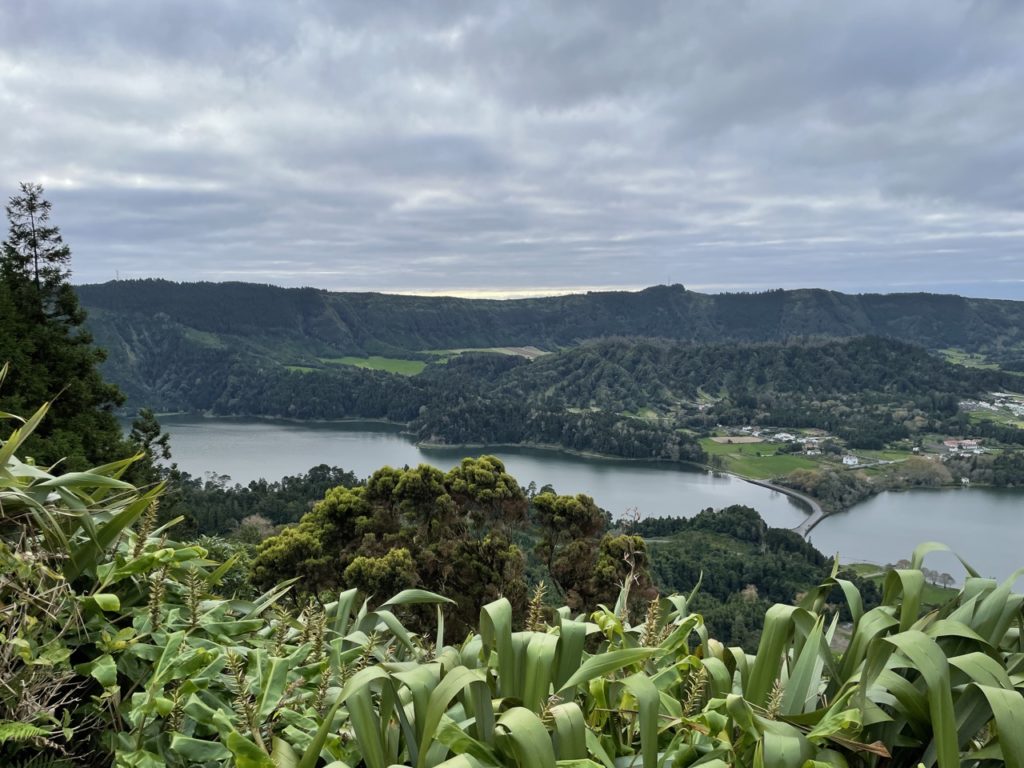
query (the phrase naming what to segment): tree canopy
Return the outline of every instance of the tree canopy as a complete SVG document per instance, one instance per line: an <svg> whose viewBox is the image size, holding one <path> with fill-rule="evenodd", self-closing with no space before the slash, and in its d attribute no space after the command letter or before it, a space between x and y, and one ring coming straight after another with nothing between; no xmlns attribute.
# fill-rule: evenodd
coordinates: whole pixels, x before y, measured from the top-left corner
<svg viewBox="0 0 1024 768"><path fill-rule="evenodd" d="M541 554L546 567L532 576L551 582L575 609L613 600L631 567L639 573L637 594L650 587L644 543L641 538L607 533L606 516L589 497L542 493L534 498L532 510L525 492L495 456L468 458L447 473L428 465L401 469L386 467L377 471L362 486L333 488L298 522L260 544L253 566L253 579L257 585L269 585L284 577L299 577L299 588L311 594L353 586L372 598L414 587L443 592L456 600L451 616L457 628L469 627L481 602L504 597L521 610L526 604L531 549Z"/></svg>
<svg viewBox="0 0 1024 768"><path fill-rule="evenodd" d="M97 368L106 356L92 344L92 337L84 327L85 314L69 281L70 249L63 241L58 228L50 223L51 203L43 197L43 189L39 184L23 183L7 205L8 233L0 248L0 362L10 363L9 374L0 393L0 409L12 413L30 413L44 402L53 401L49 416L26 443L25 452L40 464L51 465L63 459L58 471L79 470L123 458L130 450L113 412L125 399L117 387L104 381Z"/></svg>

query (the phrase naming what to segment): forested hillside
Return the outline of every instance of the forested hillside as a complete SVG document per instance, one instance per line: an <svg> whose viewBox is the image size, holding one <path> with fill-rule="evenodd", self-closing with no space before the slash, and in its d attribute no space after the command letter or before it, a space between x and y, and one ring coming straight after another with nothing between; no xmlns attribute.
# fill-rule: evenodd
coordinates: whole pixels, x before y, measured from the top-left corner
<svg viewBox="0 0 1024 768"><path fill-rule="evenodd" d="M379 418L402 423L421 441L450 444L541 444L634 458L700 461L705 457L695 438L720 424L823 428L855 446L871 448L956 419L959 400L1009 384L1013 374L954 366L908 344L875 337L796 344L759 343L702 345L661 340L615 339L592 342L532 360L494 353L466 353L429 365L416 377L343 366L314 370L293 370L277 364L210 352L203 362L175 364L173 356L150 358L159 393L146 404L163 409L199 411L220 415L256 415L308 419Z"/></svg>
<svg viewBox="0 0 1024 768"><path fill-rule="evenodd" d="M695 438L722 424L824 429L854 447L876 449L927 430L960 434L982 429L958 418L958 401L1000 388L1020 389L1020 378L994 369L947 364L936 350L970 350L974 361L1024 357L1024 304L923 294L850 296L824 291L776 291L760 294L705 295L666 285L635 293L602 293L513 301L488 301L346 293L243 284L182 284L151 280L118 282L79 288L96 339L109 353L104 373L127 393L132 408L312 419L379 418L405 424L419 440L450 444L540 444L634 458L701 461L706 457ZM996 424L982 426L1003 442L1022 442L1018 429Z"/></svg>
<svg viewBox="0 0 1024 768"><path fill-rule="evenodd" d="M675 286L656 286L640 292L606 292L543 298L500 301L358 293L334 293L313 289L289 289L245 283L174 283L158 279L79 286L78 291L98 343L111 353L106 372L133 397L159 390L160 380L152 368L154 356L172 355L177 363L202 369L207 359L231 354L288 364L319 366L323 360L348 355L426 356L435 350L533 345L549 351L608 336L656 337L697 342L746 341L778 341L811 336L842 337L873 335L903 340L932 350L958 348L1012 363L1024 357L1024 303L930 294L850 295L821 290L770 291L765 293L704 295Z"/></svg>

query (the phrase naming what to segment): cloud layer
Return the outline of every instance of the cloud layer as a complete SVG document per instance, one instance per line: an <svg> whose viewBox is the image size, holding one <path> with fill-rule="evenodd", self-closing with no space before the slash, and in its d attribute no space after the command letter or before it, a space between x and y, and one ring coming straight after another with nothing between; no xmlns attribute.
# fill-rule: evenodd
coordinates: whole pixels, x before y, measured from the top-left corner
<svg viewBox="0 0 1024 768"><path fill-rule="evenodd" d="M676 282L709 290L818 286L854 291L928 290L1024 299L1024 6L1016 2L649 2L335 2L11 0L0 5L0 180L9 195L20 180L42 180L54 202L54 216L74 251L77 282L152 275L184 280L245 280L338 289L497 295Z"/></svg>

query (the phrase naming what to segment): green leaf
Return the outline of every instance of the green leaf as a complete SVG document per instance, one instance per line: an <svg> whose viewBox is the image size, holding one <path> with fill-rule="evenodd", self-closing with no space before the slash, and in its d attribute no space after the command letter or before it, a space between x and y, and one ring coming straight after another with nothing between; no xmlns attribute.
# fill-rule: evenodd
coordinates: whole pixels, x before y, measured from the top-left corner
<svg viewBox="0 0 1024 768"><path fill-rule="evenodd" d="M27 723L8 721L0 721L0 745L10 742L26 742L35 739L49 736L50 732L43 728Z"/></svg>
<svg viewBox="0 0 1024 768"><path fill-rule="evenodd" d="M14 430L0 448L0 468L6 467L20 446L34 431L45 416L49 409L51 403L47 402L42 405L21 427Z"/></svg>
<svg viewBox="0 0 1024 768"><path fill-rule="evenodd" d="M899 615L900 619L900 631L904 632L910 629L917 620L925 582L923 573L919 570L913 569L894 569L889 572L884 580L883 599L883 604L887 606L895 606L901 596Z"/></svg>
<svg viewBox="0 0 1024 768"><path fill-rule="evenodd" d="M983 694L991 708L995 721L1002 755L1007 768L1024 768L1024 700L1019 692L985 685L974 686Z"/></svg>
<svg viewBox="0 0 1024 768"><path fill-rule="evenodd" d="M162 485L133 500L100 527L91 535L89 540L74 547L64 568L64 574L69 580L73 580L88 570L95 569L99 562L101 553L107 550L122 533L138 519L162 491ZM79 518L79 520L88 519L87 515Z"/></svg>
<svg viewBox="0 0 1024 768"><path fill-rule="evenodd" d="M658 717L660 697L657 689L653 682L643 673L636 673L622 680L624 685L638 702L639 720L641 743L642 762L643 768L657 768L658 756Z"/></svg>
<svg viewBox="0 0 1024 768"><path fill-rule="evenodd" d="M550 710L552 720L555 752L560 764L564 760L580 759L587 757L587 748L586 743L587 729L583 713L576 701L555 705Z"/></svg>
<svg viewBox="0 0 1024 768"><path fill-rule="evenodd" d="M453 670L445 676L431 694L427 708L423 715L421 738L418 749L417 768L426 768L428 751L441 721L452 699L464 689L476 684L485 685L482 671L460 667ZM416 730L420 730L419 723Z"/></svg>
<svg viewBox="0 0 1024 768"><path fill-rule="evenodd" d="M273 740L271 759L277 768L298 768L299 761L299 757L294 748L287 742L280 738L276 737Z"/></svg>
<svg viewBox="0 0 1024 768"><path fill-rule="evenodd" d="M484 606L481 610L480 619L480 633L483 643L485 656L491 650L497 651L498 661L498 694L504 696L510 696L515 693L518 676L512 642L512 609L508 599L502 598Z"/></svg>
<svg viewBox="0 0 1024 768"><path fill-rule="evenodd" d="M563 685L560 692L589 681L597 677L611 673L632 665L646 660L663 652L660 648L630 648L610 651L592 656L585 661L580 667Z"/></svg>
<svg viewBox="0 0 1024 768"><path fill-rule="evenodd" d="M89 675L99 682L105 688L109 688L115 686L117 682L117 670L116 665L111 655L105 654L90 662L78 665L75 668L80 674Z"/></svg>
<svg viewBox="0 0 1024 768"><path fill-rule="evenodd" d="M783 656L789 646L794 624L794 614L798 609L792 606L776 604L770 607L766 613L761 637L754 663L744 689L746 699L756 705L765 705L775 682L778 678Z"/></svg>
<svg viewBox="0 0 1024 768"><path fill-rule="evenodd" d="M231 731L225 741L227 747L235 758L235 768L276 768L270 757L254 743L237 732Z"/></svg>
<svg viewBox="0 0 1024 768"><path fill-rule="evenodd" d="M433 604L437 603L450 604L456 604L456 601L435 593L420 589L406 589L381 604L381 607L400 605Z"/></svg>
<svg viewBox="0 0 1024 768"><path fill-rule="evenodd" d="M537 715L522 707L513 707L501 715L496 726L498 734L497 743L500 751L514 759L520 768L555 768L555 757L550 738L546 729Z"/></svg>
<svg viewBox="0 0 1024 768"><path fill-rule="evenodd" d="M562 619L558 625L559 637L556 653L554 683L556 690L563 690L565 682L580 666L586 641L587 625L583 622L574 621L569 619Z"/></svg>
<svg viewBox="0 0 1024 768"><path fill-rule="evenodd" d="M373 707L369 685L354 690L347 698L347 703L350 719L358 746L365 761L367 768L387 768L388 762L386 758L387 748L381 732L380 721Z"/></svg>
<svg viewBox="0 0 1024 768"><path fill-rule="evenodd" d="M918 630L909 630L885 639L887 642L897 647L913 664L925 680L933 737L924 754L924 763L928 763L929 754L934 756L940 768L958 768L960 763L955 712L953 705L948 663L946 657L934 640Z"/></svg>
<svg viewBox="0 0 1024 768"><path fill-rule="evenodd" d="M821 681L821 676L824 666L824 655L829 653L827 647L823 647L823 627L824 617L819 616L815 622L812 630L798 656L784 688L781 704L781 711L786 714L796 714L813 710Z"/></svg>
<svg viewBox="0 0 1024 768"><path fill-rule="evenodd" d="M540 707L547 701L551 691L552 676L558 639L555 635L533 633L526 648L525 663L525 676L523 702L531 711L539 711Z"/></svg>
<svg viewBox="0 0 1024 768"><path fill-rule="evenodd" d="M85 472L70 472L37 484L37 488L66 488L70 487L107 488L115 488L125 490L134 490L134 486L126 482L102 475Z"/></svg>
<svg viewBox="0 0 1024 768"><path fill-rule="evenodd" d="M185 736L179 733L173 733L171 737L171 750L177 755L189 761L197 763L230 759L232 753L229 749L219 742L202 740Z"/></svg>

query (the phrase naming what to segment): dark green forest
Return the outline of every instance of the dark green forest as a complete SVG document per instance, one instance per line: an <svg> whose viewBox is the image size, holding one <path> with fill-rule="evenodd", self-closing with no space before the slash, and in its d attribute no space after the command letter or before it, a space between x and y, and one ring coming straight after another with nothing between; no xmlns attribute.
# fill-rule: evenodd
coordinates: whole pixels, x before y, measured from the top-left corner
<svg viewBox="0 0 1024 768"><path fill-rule="evenodd" d="M895 338L930 349L956 347L1006 360L1024 358L1024 303L931 294L847 294L815 289L710 295L688 291L682 285L658 286L638 292L604 292L521 300L486 300L405 296L368 293L333 293L312 288L292 289L245 283L177 283L160 280L141 280L79 286L78 295L91 316L91 327L116 360L120 349L134 351L175 331L185 344L251 352L282 361L318 356L375 354L398 355L440 349L532 345L553 351L585 340L613 336L631 336L701 342L744 341L778 341L817 336L842 337L873 335Z"/></svg>
<svg viewBox="0 0 1024 768"><path fill-rule="evenodd" d="M695 438L721 424L819 428L834 433L853 447L878 448L926 429L950 428L959 435L976 429L958 416L958 401L1017 382L1011 373L953 366L915 346L892 340L870 337L785 343L696 344L649 339L613 339L591 342L532 360L493 353L467 353L427 365L423 373L410 377L342 365L322 370L291 370L276 363L242 359L212 348L192 347L153 349L153 379L159 390L154 408L226 415L255 415L305 419L379 418L401 423L419 440L450 444L540 444L626 457L699 462L705 458ZM1021 430L994 424L1004 442L1020 441Z"/></svg>
<svg viewBox="0 0 1024 768"><path fill-rule="evenodd" d="M632 530L647 537L653 581L664 591L688 592L700 585L692 604L699 608L713 634L741 646L759 641L765 611L773 603L791 601L831 565L831 561L794 531L769 527L753 508L736 505L719 510L707 509L691 518L652 518L639 521ZM856 584L869 608L878 604L880 595L876 585L848 570L838 575Z"/></svg>

